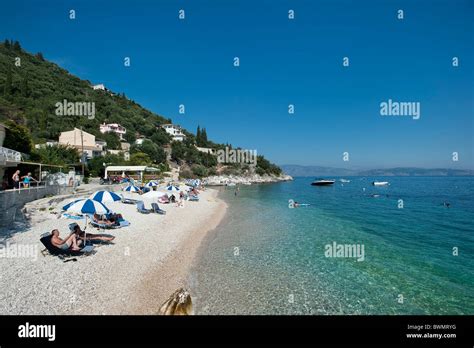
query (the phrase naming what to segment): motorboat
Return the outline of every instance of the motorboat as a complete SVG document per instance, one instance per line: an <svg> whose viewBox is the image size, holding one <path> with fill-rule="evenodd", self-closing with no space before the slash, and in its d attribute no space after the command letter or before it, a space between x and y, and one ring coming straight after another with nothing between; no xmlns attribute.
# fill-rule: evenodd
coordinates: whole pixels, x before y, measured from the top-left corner
<svg viewBox="0 0 474 348"><path fill-rule="evenodd" d="M389 185L389 182L385 181L375 181L371 184L373 184L373 186L385 186Z"/></svg>
<svg viewBox="0 0 474 348"><path fill-rule="evenodd" d="M313 186L326 186L333 185L335 182L335 180L315 179L311 184Z"/></svg>

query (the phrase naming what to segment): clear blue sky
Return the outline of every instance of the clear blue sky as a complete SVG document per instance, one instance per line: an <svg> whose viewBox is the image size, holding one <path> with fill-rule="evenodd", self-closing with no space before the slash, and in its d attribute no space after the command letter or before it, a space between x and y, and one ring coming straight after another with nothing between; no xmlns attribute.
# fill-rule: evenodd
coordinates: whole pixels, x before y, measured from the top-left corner
<svg viewBox="0 0 474 348"><path fill-rule="evenodd" d="M42 54L81 78L105 85L116 92L122 92L139 103L194 132L198 124L205 126L210 139L256 150L278 164L299 164L362 168L401 166L473 168L474 56L474 1L464 0L401 1L381 0L366 1L332 0L258 0L56 1L15 1L2 1L0 16L0 38L18 39L26 50ZM378 104L390 98L396 101L421 102L421 118L415 121L408 117L381 117ZM454 69L450 63L453 56L459 57L460 66ZM295 9L296 20L287 20L288 9ZM350 68L342 68L343 56L350 57ZM178 106L182 102L186 107L186 115L178 115ZM186 10L186 20L178 20L178 9ZM290 102L296 106L295 115L289 115L287 109ZM405 19L401 21L396 18L398 9L404 9ZM232 67L235 55L241 58L240 68ZM123 58L131 57L131 68L123 67ZM459 163L451 162L451 154L459 151ZM344 150L350 153L350 162L341 161ZM69 20L69 9L76 10L76 20Z"/></svg>

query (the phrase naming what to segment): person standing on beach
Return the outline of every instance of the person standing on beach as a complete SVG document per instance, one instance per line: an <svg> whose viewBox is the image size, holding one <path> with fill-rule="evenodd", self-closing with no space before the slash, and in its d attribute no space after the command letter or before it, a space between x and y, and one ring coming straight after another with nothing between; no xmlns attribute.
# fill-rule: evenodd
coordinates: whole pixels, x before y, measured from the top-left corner
<svg viewBox="0 0 474 348"><path fill-rule="evenodd" d="M25 188L28 188L30 185L30 181L32 181L39 182L31 176L31 172L27 172L29 173L25 176L22 176L21 179L23 180L23 184Z"/></svg>
<svg viewBox="0 0 474 348"><path fill-rule="evenodd" d="M16 170L12 177L12 178L14 185L14 189L20 189L20 170Z"/></svg>

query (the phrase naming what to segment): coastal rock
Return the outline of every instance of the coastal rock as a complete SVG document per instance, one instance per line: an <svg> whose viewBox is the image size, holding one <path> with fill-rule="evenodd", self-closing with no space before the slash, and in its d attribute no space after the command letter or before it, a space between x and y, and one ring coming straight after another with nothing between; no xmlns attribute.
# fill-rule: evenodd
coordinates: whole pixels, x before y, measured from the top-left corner
<svg viewBox="0 0 474 348"><path fill-rule="evenodd" d="M210 176L203 179L203 183L210 186L221 186L230 184L234 184L249 185L255 183L272 183L286 181L290 181L294 179L290 176L285 174L279 176L266 174L264 175L253 174L251 175L244 176L228 175Z"/></svg>

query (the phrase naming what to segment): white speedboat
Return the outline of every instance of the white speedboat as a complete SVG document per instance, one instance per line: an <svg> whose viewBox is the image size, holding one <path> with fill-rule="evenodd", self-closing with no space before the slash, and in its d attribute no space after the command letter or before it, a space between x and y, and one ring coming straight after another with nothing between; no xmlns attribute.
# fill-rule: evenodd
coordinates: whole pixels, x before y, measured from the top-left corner
<svg viewBox="0 0 474 348"><path fill-rule="evenodd" d="M331 180L317 179L311 183L311 185L316 186L326 186L333 185L335 182L335 180Z"/></svg>
<svg viewBox="0 0 474 348"><path fill-rule="evenodd" d="M340 179L340 182L345 183L349 183L350 181L351 180L344 179Z"/></svg>
<svg viewBox="0 0 474 348"><path fill-rule="evenodd" d="M385 186L389 185L389 182L385 181L374 181L372 184L375 186Z"/></svg>

